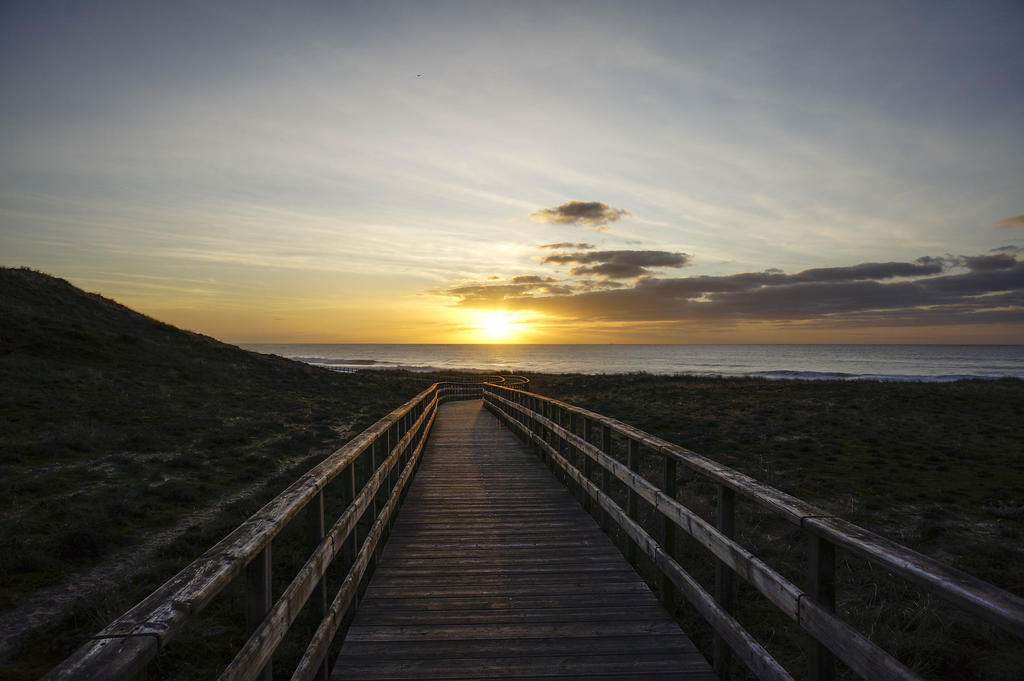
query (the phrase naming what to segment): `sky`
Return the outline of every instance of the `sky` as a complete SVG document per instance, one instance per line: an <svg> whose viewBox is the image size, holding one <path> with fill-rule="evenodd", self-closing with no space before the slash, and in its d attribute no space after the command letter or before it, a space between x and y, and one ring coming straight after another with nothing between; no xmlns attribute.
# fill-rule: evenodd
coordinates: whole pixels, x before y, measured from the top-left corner
<svg viewBox="0 0 1024 681"><path fill-rule="evenodd" d="M1011 2L293 2L37 2L0 4L0 265L38 268L166 322L231 342L476 343L1023 343L1024 325L1024 3Z"/></svg>

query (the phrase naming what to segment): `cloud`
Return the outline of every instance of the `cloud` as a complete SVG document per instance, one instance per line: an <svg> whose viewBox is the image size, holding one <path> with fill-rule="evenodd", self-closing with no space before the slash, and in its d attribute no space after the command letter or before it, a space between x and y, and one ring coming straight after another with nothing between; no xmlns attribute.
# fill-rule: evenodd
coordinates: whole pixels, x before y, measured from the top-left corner
<svg viewBox="0 0 1024 681"><path fill-rule="evenodd" d="M1017 262L1015 256L1005 253L993 255L969 256L962 257L962 265L972 271L985 271L1005 269L1013 267Z"/></svg>
<svg viewBox="0 0 1024 681"><path fill-rule="evenodd" d="M577 286L566 284L559 284L557 279L532 275L519 275L506 282L498 283L471 283L454 286L447 289L428 291L432 294L452 296L460 298L460 305L472 307L491 307L506 300L524 299L538 294L551 296L568 295L578 290ZM488 281L501 278L489 277Z"/></svg>
<svg viewBox="0 0 1024 681"><path fill-rule="evenodd" d="M598 229L604 228L608 223L618 221L621 217L632 214L627 210L615 208L605 203L597 201L583 202L573 200L555 207L541 210L527 215L531 220L544 223L581 225L589 228Z"/></svg>
<svg viewBox="0 0 1024 681"><path fill-rule="evenodd" d="M650 268L659 267L682 267L689 264L692 258L689 254L678 252L643 250L612 250L605 251L558 253L547 256L542 259L542 263L559 264L577 264L570 272L575 275L591 274L616 279L641 277L650 273Z"/></svg>
<svg viewBox="0 0 1024 681"><path fill-rule="evenodd" d="M645 276L628 285L606 279L604 287L591 280L559 283L559 291L540 289L536 283L525 293L507 288L499 294L498 287L489 287L487 305L530 311L577 322L712 322L717 323L814 321L839 327L871 325L941 325L983 323L1024 323L1024 262L1009 254L963 257L958 259L925 257L912 262L863 263L844 267L816 268L790 274L775 269L729 275L664 278ZM588 271L618 261L607 252L558 254L547 257L555 264L575 263ZM478 299L455 288L447 290L459 307L478 307ZM631 252L624 266L663 261L637 254L653 253L687 256L662 252Z"/></svg>
<svg viewBox="0 0 1024 681"><path fill-rule="evenodd" d="M862 263L857 265L845 267L818 268L801 271L794 276L793 281L847 281L887 279L897 277L911 277L941 273L949 264L945 259L926 256L918 259L913 263L899 262L875 263Z"/></svg>
<svg viewBox="0 0 1024 681"><path fill-rule="evenodd" d="M1013 228L1019 228L1024 227L1024 215L1018 215L999 220L995 223L997 227L1006 229Z"/></svg>
<svg viewBox="0 0 1024 681"><path fill-rule="evenodd" d="M546 244L538 246L538 249L569 249L586 250L595 248L594 244L579 242L561 242L559 243Z"/></svg>
<svg viewBox="0 0 1024 681"><path fill-rule="evenodd" d="M1013 245L1005 245L1007 246L997 247L990 250L997 253L1001 252L1008 253L1019 253L1024 252L1024 247Z"/></svg>

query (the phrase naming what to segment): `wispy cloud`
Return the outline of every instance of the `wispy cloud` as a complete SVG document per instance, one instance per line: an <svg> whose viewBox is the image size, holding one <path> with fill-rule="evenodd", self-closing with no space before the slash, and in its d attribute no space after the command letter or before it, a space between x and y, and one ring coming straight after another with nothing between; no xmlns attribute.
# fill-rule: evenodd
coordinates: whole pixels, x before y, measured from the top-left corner
<svg viewBox="0 0 1024 681"><path fill-rule="evenodd" d="M624 216L631 215L630 211L613 207L603 202L597 201L584 202L572 200L552 208L544 209L528 215L531 220L544 223L578 225L599 230L606 227L608 223L617 221Z"/></svg>
<svg viewBox="0 0 1024 681"><path fill-rule="evenodd" d="M1024 228L1024 215L1018 215L999 220L995 223L997 227L1006 229L1013 228Z"/></svg>
<svg viewBox="0 0 1024 681"><path fill-rule="evenodd" d="M594 244L582 242L561 242L559 243L546 244L538 246L538 249L549 249L553 250L568 249L586 250L595 248Z"/></svg>

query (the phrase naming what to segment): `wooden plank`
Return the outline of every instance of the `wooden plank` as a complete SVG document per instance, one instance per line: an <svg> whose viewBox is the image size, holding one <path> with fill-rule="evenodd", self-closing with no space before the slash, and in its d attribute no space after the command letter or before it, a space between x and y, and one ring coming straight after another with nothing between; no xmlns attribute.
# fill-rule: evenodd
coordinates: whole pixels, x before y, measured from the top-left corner
<svg viewBox="0 0 1024 681"><path fill-rule="evenodd" d="M347 644L350 654L361 657L384 655L394 659L420 659L449 657L460 655L469 657L529 654L540 656L572 654L579 647L579 639L498 639L474 641L471 647L460 641L398 642L351 642ZM684 641L673 635L651 635L647 636L619 636L589 637L586 642L590 650L597 654L655 653L693 653Z"/></svg>
<svg viewBox="0 0 1024 681"><path fill-rule="evenodd" d="M376 625L415 625L438 624L445 625L542 623L546 624L600 621L615 619L638 621L662 621L662 613L655 609L647 609L630 604L617 607L586 608L582 607L495 610L495 609L423 611L399 611L388 608L372 610L366 609L366 617L372 617Z"/></svg>
<svg viewBox="0 0 1024 681"><path fill-rule="evenodd" d="M434 610L442 610L453 612L468 610L476 612L491 611L499 612L508 610L527 611L534 609L560 608L580 606L581 600L578 594L559 593L554 595L540 595L526 596L516 599L494 599L482 596L471 596L460 598L384 598L373 595L362 601L361 609L365 612L370 612L375 609L394 611L413 610L417 611ZM592 600L582 601L589 607L597 608L606 607L634 607L640 609L646 606L639 605L629 592L622 594L610 594L598 601Z"/></svg>
<svg viewBox="0 0 1024 681"><path fill-rule="evenodd" d="M365 679L464 679L483 675L487 678L503 678L529 673L562 673L574 675L601 673L633 674L652 671L677 673L680 679L698 677L687 673L700 674L704 659L677 655L648 655L636 654L614 655L569 655L561 656L532 656L473 658L461 657L416 660L355 658L348 663L352 678Z"/></svg>
<svg viewBox="0 0 1024 681"><path fill-rule="evenodd" d="M415 479L332 672L332 679L438 678L637 678L714 679L711 669L610 540L536 456L475 402L459 402L442 406Z"/></svg>

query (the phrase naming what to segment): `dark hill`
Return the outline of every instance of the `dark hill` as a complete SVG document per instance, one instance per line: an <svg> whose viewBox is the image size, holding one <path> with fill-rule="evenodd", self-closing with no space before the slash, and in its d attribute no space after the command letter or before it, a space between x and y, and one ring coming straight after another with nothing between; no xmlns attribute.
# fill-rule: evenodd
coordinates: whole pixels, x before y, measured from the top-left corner
<svg viewBox="0 0 1024 681"><path fill-rule="evenodd" d="M0 269L0 618L0 672L29 677L59 660L82 633L88 634L205 549L307 467L422 388L424 384L395 373L339 374L277 357L257 354L158 322L103 297L81 291L65 281L27 269ZM18 623L50 589L76 585L89 568L137 553L146 565L129 566L135 582L102 607L94 606L96 595L83 590L74 611L45 623L67 635L27 646L21 663L9 667L16 642L12 631L30 632L40 625L40 616ZM226 498L235 499L228 511L202 514ZM161 534L170 538L169 546L140 550Z"/></svg>

